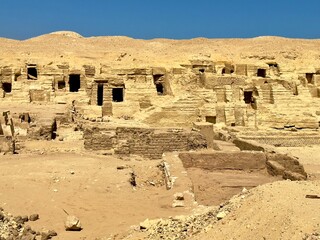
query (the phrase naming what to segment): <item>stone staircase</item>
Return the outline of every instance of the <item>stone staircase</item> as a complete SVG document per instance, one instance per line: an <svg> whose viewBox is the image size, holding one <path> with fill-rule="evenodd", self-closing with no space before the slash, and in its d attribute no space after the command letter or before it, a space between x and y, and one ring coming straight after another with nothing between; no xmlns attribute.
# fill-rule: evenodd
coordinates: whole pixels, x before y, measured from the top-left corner
<svg viewBox="0 0 320 240"><path fill-rule="evenodd" d="M206 103L210 102L214 103L215 97L212 90L206 89L197 89L192 92L186 92L182 94L172 101L169 105L156 109L146 116L142 121L150 125L163 126L170 126L185 127L192 126L192 122L196 121L199 117L200 113L200 108Z"/></svg>
<svg viewBox="0 0 320 240"><path fill-rule="evenodd" d="M273 100L274 104L268 104L264 103L258 105L257 119L258 125L262 125L268 127L282 128L285 126L287 127L294 126L298 128L317 128L319 124L317 119L315 115L315 111L320 110L320 99L312 98L308 88L299 86L298 91L298 95L293 95L292 91L285 88L281 85L274 85L273 88Z"/></svg>

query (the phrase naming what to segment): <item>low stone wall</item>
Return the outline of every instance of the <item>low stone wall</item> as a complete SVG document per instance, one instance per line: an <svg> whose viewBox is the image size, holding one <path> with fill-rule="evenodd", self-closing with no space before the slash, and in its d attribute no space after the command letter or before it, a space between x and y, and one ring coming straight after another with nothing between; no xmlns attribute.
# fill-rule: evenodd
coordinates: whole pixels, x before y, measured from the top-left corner
<svg viewBox="0 0 320 240"><path fill-rule="evenodd" d="M182 161L185 168L192 168L190 167L200 168L208 170L259 170L266 169L270 175L277 176L281 176L285 179L296 180L306 180L307 175L303 167L295 157L289 155L272 152L251 151L231 152L216 151L216 152L201 153L197 152L180 153L179 157Z"/></svg>
<svg viewBox="0 0 320 240"><path fill-rule="evenodd" d="M242 151L261 151L266 152L272 149L273 149L273 147L269 145L263 144L253 140L250 140L238 138L231 141Z"/></svg>
<svg viewBox="0 0 320 240"><path fill-rule="evenodd" d="M264 136L262 137L245 137L246 140L253 140L258 142L264 144L272 145L278 147L297 147L315 145L320 145L320 136L290 136L284 137L274 136L276 137L270 136Z"/></svg>
<svg viewBox="0 0 320 240"><path fill-rule="evenodd" d="M160 129L152 128L130 127L107 128L103 127L89 127L84 130L84 145L86 149L95 150L109 150L114 149L115 153L122 155L135 154L150 158L151 159L161 159L164 152L181 151L185 151L194 149L205 148L208 146L204 136L198 132L185 130L181 128L158 128Z"/></svg>
<svg viewBox="0 0 320 240"><path fill-rule="evenodd" d="M233 139L233 143L241 150L245 150L258 151L264 152L266 156L266 164L269 174L274 175L282 175L284 179L299 180L303 180L307 178L307 174L304 169L303 165L301 165L297 157L293 156L287 154L279 153L275 147L252 140L250 140L239 138L235 138L237 139Z"/></svg>
<svg viewBox="0 0 320 240"><path fill-rule="evenodd" d="M272 152L268 152L266 153L267 159L267 167L269 174L274 175L282 175L284 179L297 180L304 180L307 178L307 174L305 171L303 166L299 163L298 158L285 154Z"/></svg>
<svg viewBox="0 0 320 240"><path fill-rule="evenodd" d="M201 153L192 152L190 153L180 153L179 157L182 161L185 168L192 168L190 167L200 168L208 170L222 170L226 169L231 170L260 170L266 168L266 155L262 152L247 151L239 152L233 152L215 151L217 152Z"/></svg>

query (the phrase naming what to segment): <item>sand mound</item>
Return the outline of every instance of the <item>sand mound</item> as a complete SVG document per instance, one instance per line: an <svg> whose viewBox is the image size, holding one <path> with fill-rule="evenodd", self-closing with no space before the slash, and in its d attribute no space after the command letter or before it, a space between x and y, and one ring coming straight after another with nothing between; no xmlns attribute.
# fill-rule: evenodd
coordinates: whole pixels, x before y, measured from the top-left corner
<svg viewBox="0 0 320 240"><path fill-rule="evenodd" d="M75 32L69 31L57 31L55 32L50 33L50 35L60 35L69 37L74 38L82 38L84 37L79 34Z"/></svg>
<svg viewBox="0 0 320 240"><path fill-rule="evenodd" d="M140 224L140 231L132 231L124 237L118 239L187 239L200 240L213 239L217 240L250 239L266 239L271 240L275 239L290 240L304 240L318 239L320 233L320 229L319 225L320 217L318 213L320 209L319 199L306 198L306 195L314 195L319 194L320 181L306 182L281 181L260 186L235 196L228 201L216 207L209 207L206 209L200 206L192 215L172 217L167 219L146 220Z"/></svg>
<svg viewBox="0 0 320 240"><path fill-rule="evenodd" d="M319 181L309 182L300 182L282 181L261 186L251 190L249 195L238 208L230 212L224 219L213 225L211 230L202 234L194 239L252 239L253 235L255 239L307 239L306 236L319 233L320 229L319 224L320 220L319 211L320 210L319 199L310 199L305 196L309 194L319 194L320 186Z"/></svg>

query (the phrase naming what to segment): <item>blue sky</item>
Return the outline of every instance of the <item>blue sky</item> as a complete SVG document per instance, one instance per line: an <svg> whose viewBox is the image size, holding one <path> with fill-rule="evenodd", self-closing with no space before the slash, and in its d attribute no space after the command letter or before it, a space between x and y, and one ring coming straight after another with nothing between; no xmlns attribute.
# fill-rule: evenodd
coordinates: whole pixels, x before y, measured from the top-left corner
<svg viewBox="0 0 320 240"><path fill-rule="evenodd" d="M243 38L261 36L280 36L296 38L320 38L320 0L194 0L82 0L1 0L0 9L0 37L19 39L25 39L54 31L67 30L77 32L84 36L124 35L129 37L146 39L157 38L187 39L196 37L219 38Z"/></svg>

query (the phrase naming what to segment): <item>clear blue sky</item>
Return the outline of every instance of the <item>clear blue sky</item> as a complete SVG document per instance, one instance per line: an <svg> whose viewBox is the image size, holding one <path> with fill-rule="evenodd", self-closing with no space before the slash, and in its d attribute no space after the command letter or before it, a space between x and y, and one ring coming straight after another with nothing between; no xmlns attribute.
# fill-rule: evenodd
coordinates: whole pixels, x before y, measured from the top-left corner
<svg viewBox="0 0 320 240"><path fill-rule="evenodd" d="M0 37L19 39L24 39L55 31L66 30L77 32L84 36L124 35L129 37L146 39L155 38L164 38L185 39L197 37L218 38L224 38L237 37L241 38L261 36L280 36L298 38L320 38L320 0L23 0L22 0L0 0Z"/></svg>

